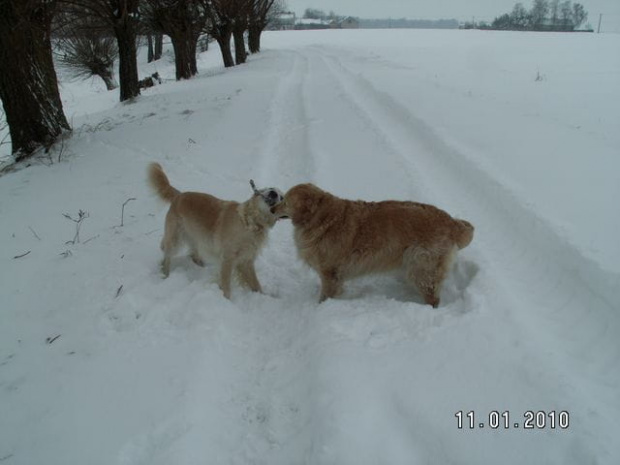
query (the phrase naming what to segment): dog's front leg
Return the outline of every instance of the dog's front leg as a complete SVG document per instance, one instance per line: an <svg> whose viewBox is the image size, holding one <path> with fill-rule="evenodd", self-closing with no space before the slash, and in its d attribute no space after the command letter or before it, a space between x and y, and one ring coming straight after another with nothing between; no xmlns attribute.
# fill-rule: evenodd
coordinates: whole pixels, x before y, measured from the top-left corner
<svg viewBox="0 0 620 465"><path fill-rule="evenodd" d="M342 291L342 278L340 272L335 268L330 268L328 269L324 269L319 271L321 282L321 295L319 300L319 304L329 298L333 298L339 295Z"/></svg>
<svg viewBox="0 0 620 465"><path fill-rule="evenodd" d="M237 267L239 275L243 284L249 287L251 291L256 292L262 293L261 285L257 277L253 261L249 261L239 264Z"/></svg>
<svg viewBox="0 0 620 465"><path fill-rule="evenodd" d="M224 258L221 263L220 272L220 288L227 299L230 299L231 295L231 279L233 267L233 263L232 259L228 258Z"/></svg>

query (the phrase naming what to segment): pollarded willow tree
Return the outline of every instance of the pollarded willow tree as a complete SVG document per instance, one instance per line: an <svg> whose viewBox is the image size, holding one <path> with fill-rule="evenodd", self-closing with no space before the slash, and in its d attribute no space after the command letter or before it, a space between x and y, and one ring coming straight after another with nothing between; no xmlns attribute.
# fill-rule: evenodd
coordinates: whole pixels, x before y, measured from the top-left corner
<svg viewBox="0 0 620 465"><path fill-rule="evenodd" d="M234 9L233 13L234 17L233 28L233 37L235 49L235 60L237 65L245 63L247 59L247 55L244 36L249 26L249 17L253 0L229 0L232 4Z"/></svg>
<svg viewBox="0 0 620 465"><path fill-rule="evenodd" d="M51 41L51 24L57 5L56 0L0 0L0 94L10 133L14 158L19 161L33 154L41 146L48 147L66 130L71 129L64 114L58 88L57 77L53 65Z"/></svg>
<svg viewBox="0 0 620 465"><path fill-rule="evenodd" d="M279 5L281 3L274 0L251 0L251 4L249 12L248 45L251 53L256 53L260 52L261 42L261 35L263 31L269 23L270 19L270 14L280 10Z"/></svg>
<svg viewBox="0 0 620 465"><path fill-rule="evenodd" d="M202 5L205 10L207 17L205 29L208 34L216 40L220 49L223 61L225 67L231 67L235 65L231 50L231 39L233 31L234 21L232 2L231 0L201 0Z"/></svg>
<svg viewBox="0 0 620 465"><path fill-rule="evenodd" d="M118 55L117 43L113 36L98 24L85 18L72 18L64 16L57 26L55 37L55 45L57 62L76 78L88 78L92 76L98 76L103 80L108 90L115 90L118 86L114 74L114 65Z"/></svg>
<svg viewBox="0 0 620 465"><path fill-rule="evenodd" d="M72 15L94 16L98 22L105 24L108 29L116 37L119 57L119 70L118 74L120 86L120 101L128 100L140 95L137 61L137 52L136 43L139 24L139 8L140 0L56 0L65 8L69 9Z"/></svg>
<svg viewBox="0 0 620 465"><path fill-rule="evenodd" d="M206 23L206 17L205 10L202 6L200 0L143 0L141 11L143 20L149 29L158 33L168 35L171 39L174 50L175 58L176 80L188 79L197 74L196 47L198 39Z"/></svg>

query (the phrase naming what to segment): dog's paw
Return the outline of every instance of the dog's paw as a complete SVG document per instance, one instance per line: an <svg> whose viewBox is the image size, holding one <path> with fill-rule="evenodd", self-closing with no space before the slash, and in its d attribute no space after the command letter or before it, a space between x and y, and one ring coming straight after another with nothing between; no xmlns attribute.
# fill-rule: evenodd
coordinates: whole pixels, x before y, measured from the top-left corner
<svg viewBox="0 0 620 465"><path fill-rule="evenodd" d="M190 255L191 260L198 266L203 267L205 267L205 263L199 256L195 255Z"/></svg>

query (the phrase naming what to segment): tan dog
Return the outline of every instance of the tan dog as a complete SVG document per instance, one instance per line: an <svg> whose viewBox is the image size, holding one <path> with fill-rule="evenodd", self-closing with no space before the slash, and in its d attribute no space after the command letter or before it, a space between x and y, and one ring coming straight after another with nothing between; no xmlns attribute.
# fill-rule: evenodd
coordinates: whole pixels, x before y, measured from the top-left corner
<svg viewBox="0 0 620 465"><path fill-rule="evenodd" d="M237 272L242 284L257 292L261 292L261 287L255 271L254 262L266 241L269 229L273 226L277 218L269 210L283 199L279 189L272 188L257 190L250 180L254 193L253 197L242 203L222 200L208 194L193 192L180 192L171 186L161 166L155 162L148 168L148 179L151 186L162 199L171 203L165 222L165 230L161 245L164 256L161 267L164 277L168 276L170 268L170 260L181 245L185 244L189 246L191 259L198 265L204 266L203 260L216 259L220 264L220 285L225 297L229 299L231 294L231 278L233 270Z"/></svg>
<svg viewBox="0 0 620 465"><path fill-rule="evenodd" d="M319 274L322 286L320 301L337 296L342 290L342 285L345 280L365 274L403 268L410 283L417 287L427 304L437 307L442 283L457 251L468 245L472 241L474 228L469 222L453 218L445 212L431 205L405 201L388 201L376 202L354 201L339 198L311 184L302 184L292 187L285 195L283 201L271 209L277 217L290 217L294 226L294 237L300 257Z"/></svg>

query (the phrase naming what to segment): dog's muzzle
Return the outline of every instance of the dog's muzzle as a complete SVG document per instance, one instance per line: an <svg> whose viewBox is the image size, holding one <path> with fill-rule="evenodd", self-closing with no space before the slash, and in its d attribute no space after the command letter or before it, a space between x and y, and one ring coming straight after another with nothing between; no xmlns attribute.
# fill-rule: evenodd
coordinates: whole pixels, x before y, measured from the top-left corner
<svg viewBox="0 0 620 465"><path fill-rule="evenodd" d="M261 193L261 195L269 207L273 207L278 204L283 200L283 197L277 190L273 189L267 189L268 192L265 194Z"/></svg>
<svg viewBox="0 0 620 465"><path fill-rule="evenodd" d="M273 207L282 202L284 197L282 192L278 189L274 187L269 188L257 189L253 180L249 181L255 196L260 196L270 208L271 213L273 213Z"/></svg>

